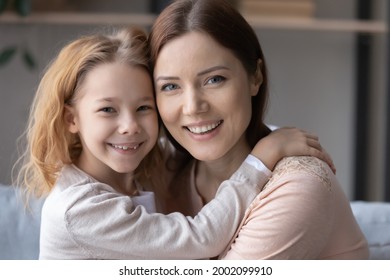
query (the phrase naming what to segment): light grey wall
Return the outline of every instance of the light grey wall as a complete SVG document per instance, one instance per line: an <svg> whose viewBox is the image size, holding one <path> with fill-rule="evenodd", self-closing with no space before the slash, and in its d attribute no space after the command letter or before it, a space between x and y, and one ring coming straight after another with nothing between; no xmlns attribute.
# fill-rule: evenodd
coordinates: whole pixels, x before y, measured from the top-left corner
<svg viewBox="0 0 390 280"><path fill-rule="evenodd" d="M267 121L278 126L297 126L318 135L323 146L331 154L337 169L337 176L348 196L352 195L352 170L354 135L354 82L353 71L354 65L353 38L352 34L340 34L329 32L310 32L306 31L294 32L265 32L259 31L265 54L268 59L270 78L270 104Z"/></svg>
<svg viewBox="0 0 390 280"><path fill-rule="evenodd" d="M318 134L323 145L331 155L337 167L337 176L349 198L353 197L355 146L355 85L355 34L351 32L276 31L256 30L262 43L268 61L271 82L270 89L271 100L268 116L268 122L281 126L286 125L292 125L300 127ZM385 129L386 117L385 113L386 74L386 34L377 34L373 36L371 72L372 86L369 94L370 100L369 161L368 165L369 195L370 200L383 200L384 186L384 169ZM355 15L355 1L316 0L316 17L328 19L353 19ZM387 1L383 0L372 0L374 11L374 19L386 20Z"/></svg>
<svg viewBox="0 0 390 280"><path fill-rule="evenodd" d="M262 43L268 62L270 73L270 106L268 116L268 122L281 126L286 125L292 125L300 127L318 134L323 145L331 155L337 167L337 176L349 198L353 197L355 146L355 90L355 34L350 32L277 31L257 30L258 35ZM374 34L373 36L371 72L372 86L369 94L370 104L369 155L368 172L369 200L382 200L384 191L384 162L386 111L386 75L387 71L386 58L386 34ZM353 19L355 14L355 1L316 0L317 18ZM374 19L386 20L387 1L383 0L372 1L374 9Z"/></svg>
<svg viewBox="0 0 390 280"><path fill-rule="evenodd" d="M337 176L349 198L353 196L354 126L355 86L354 75L355 64L354 43L354 34L346 32L331 32L268 30L260 29L256 30L266 56L270 75L270 103L267 119L269 123L281 126L287 125L300 127L319 135L321 142L333 158L338 171ZM0 183L9 184L12 164L16 158L15 141L24 128L29 106L45 65L66 42L80 35L101 29L95 26L67 26L0 24L0 48L16 43L20 45L27 44L38 60L39 70L28 71L23 65L19 56L15 57L10 64L0 69L0 93L2 109L0 111ZM372 105L373 109L372 148L369 174L373 181L373 199L380 199L382 182L381 157L383 153L384 98L385 82L384 73L385 69L383 56L385 43L384 36L376 35L375 58L373 65L374 87ZM320 18L354 18L355 0L316 0L316 16ZM384 0L376 0L379 13L383 10ZM105 1L97 1L95 8L103 9ZM139 11L148 7L137 6L134 10ZM80 1L79 5L83 5L85 1ZM134 3L139 1L129 1Z"/></svg>
<svg viewBox="0 0 390 280"><path fill-rule="evenodd" d="M101 31L108 27L100 26L92 26L32 24L28 25L24 24L10 24L0 23L0 50L10 46L18 46L20 49L10 63L3 67L0 67L0 98L1 102L0 119L0 183L7 184L11 184L11 173L12 167L18 157L16 141L23 131L26 125L26 121L28 117L29 108L40 79L45 67L48 63L65 44L79 36L97 31ZM126 12L130 13L145 12L149 9L149 1L123 0L115 0L111 1L99 0L94 1L84 0L70 0L66 3L73 9L84 11L95 11ZM38 64L38 68L31 71L25 67L21 58L19 51L27 46L36 59Z"/></svg>
<svg viewBox="0 0 390 280"><path fill-rule="evenodd" d="M36 25L30 25L32 26L12 24L8 25L0 24L0 50L9 46L18 46L18 51L10 62L6 66L0 67L0 98L1 102L0 119L0 183L7 184L11 183L11 172L12 166L17 158L16 145L16 140L25 128L30 105L43 70L47 63L53 58L55 54L65 43L79 35L89 32L96 29L96 27L75 26L60 27L62 26ZM34 70L27 69L23 63L20 50L27 47L36 59L38 68Z"/></svg>
<svg viewBox="0 0 390 280"><path fill-rule="evenodd" d="M270 75L270 103L267 121L280 126L297 126L318 135L323 146L332 157L337 169L337 177L349 198L353 198L353 191L354 129L354 106L355 102L354 81L355 56L354 51L354 34L349 32L311 31L300 30L296 31L274 30L256 30L260 39L267 59ZM342 1L332 0L317 0L315 14L316 18L333 19L350 19L354 17L355 1L351 0Z"/></svg>

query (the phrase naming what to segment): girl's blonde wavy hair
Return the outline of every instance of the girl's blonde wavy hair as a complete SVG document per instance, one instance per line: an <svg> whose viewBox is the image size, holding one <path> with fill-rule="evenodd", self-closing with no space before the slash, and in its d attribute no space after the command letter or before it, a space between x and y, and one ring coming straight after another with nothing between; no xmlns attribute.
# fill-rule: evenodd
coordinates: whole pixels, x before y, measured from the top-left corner
<svg viewBox="0 0 390 280"><path fill-rule="evenodd" d="M72 163L80 155L82 148L79 136L70 133L64 120L65 105L73 103L86 76L89 71L100 64L118 61L137 67L142 67L151 75L149 64L149 52L146 33L139 29L130 27L117 30L109 35L92 35L83 37L72 42L65 46L54 60L48 67L38 87L31 109L27 128L22 138L28 141L25 150L14 167L19 170L14 185L24 187L27 193L39 197L47 195L54 186L61 168L66 164ZM148 169L153 164L158 164L159 158L159 150L157 145L149 154L137 169L135 174L143 178L149 177Z"/></svg>

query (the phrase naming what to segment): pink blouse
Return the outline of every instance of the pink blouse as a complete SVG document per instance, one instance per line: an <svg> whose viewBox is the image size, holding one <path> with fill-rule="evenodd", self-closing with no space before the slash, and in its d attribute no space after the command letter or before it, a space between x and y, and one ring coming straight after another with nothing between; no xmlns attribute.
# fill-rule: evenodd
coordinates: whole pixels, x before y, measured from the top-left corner
<svg viewBox="0 0 390 280"><path fill-rule="evenodd" d="M245 216L231 241L230 245L220 254L219 258L226 259L368 259L368 248L366 240L354 218L350 205L335 176L326 163L316 158L306 157L288 157L280 161L275 168L272 176L268 182L246 211ZM188 169L190 176L181 175L184 190L172 202L177 203L178 208L185 209L187 213L192 215L198 212L204 204L196 189L195 182L195 163Z"/></svg>

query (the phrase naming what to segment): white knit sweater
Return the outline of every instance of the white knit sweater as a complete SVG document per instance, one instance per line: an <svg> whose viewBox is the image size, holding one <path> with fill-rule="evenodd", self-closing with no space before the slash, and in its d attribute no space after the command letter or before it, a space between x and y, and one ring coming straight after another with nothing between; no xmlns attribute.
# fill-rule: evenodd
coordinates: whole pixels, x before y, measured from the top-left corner
<svg viewBox="0 0 390 280"><path fill-rule="evenodd" d="M268 169L259 167L254 164L252 159L243 163L230 179L222 183L215 198L203 208L195 218L185 216L179 213L174 213L167 215L156 213L148 213L139 198L130 197L119 193L108 185L97 181L73 165L69 165L64 167L56 185L45 201L42 211L40 246L40 259L196 259L207 258L218 255L227 246L242 218L246 209L267 181L271 174ZM152 204L149 198L148 205Z"/></svg>

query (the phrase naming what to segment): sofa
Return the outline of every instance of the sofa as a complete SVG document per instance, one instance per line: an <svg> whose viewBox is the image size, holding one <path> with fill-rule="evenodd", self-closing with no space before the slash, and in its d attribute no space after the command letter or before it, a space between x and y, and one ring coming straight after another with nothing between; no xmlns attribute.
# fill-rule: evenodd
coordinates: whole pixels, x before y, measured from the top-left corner
<svg viewBox="0 0 390 280"><path fill-rule="evenodd" d="M38 258L39 254L40 211L44 201L32 199L27 210L19 194L13 187L0 185L0 260L9 260L14 259L18 260L27 259L33 260ZM370 259L385 259L390 260L390 203L378 202L352 201L351 206L356 219L367 239L370 251Z"/></svg>

